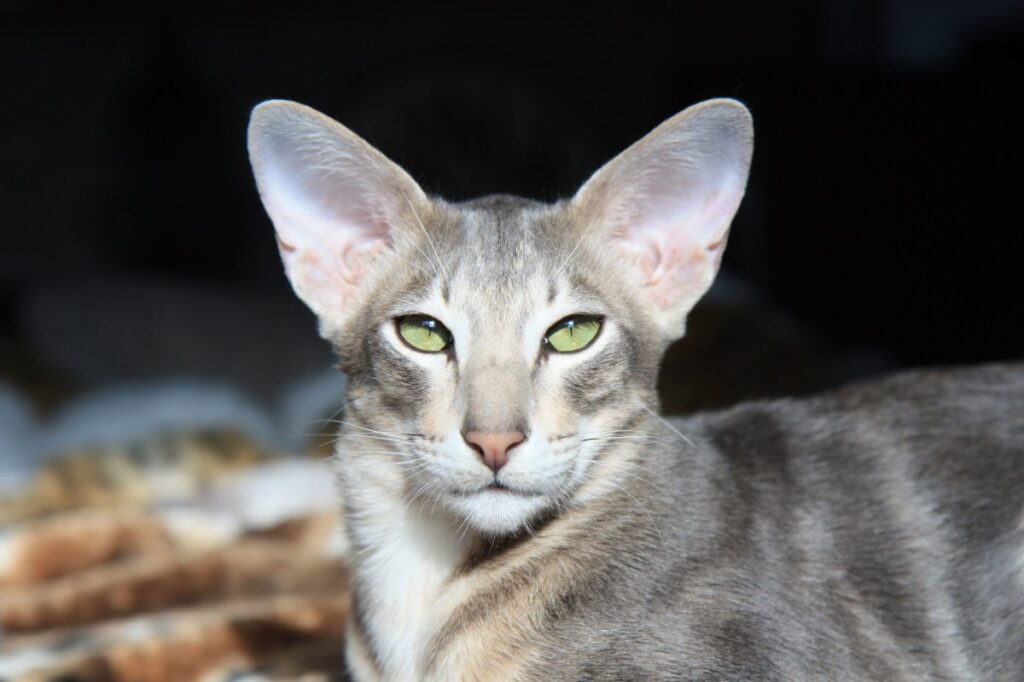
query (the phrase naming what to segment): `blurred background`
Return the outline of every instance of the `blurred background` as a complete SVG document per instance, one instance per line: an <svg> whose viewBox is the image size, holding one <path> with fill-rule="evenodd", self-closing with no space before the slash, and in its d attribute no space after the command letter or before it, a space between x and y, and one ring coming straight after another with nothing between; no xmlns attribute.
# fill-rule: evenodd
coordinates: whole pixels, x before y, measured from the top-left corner
<svg viewBox="0 0 1024 682"><path fill-rule="evenodd" d="M244 134L251 106L269 97L299 100L345 123L409 171L428 191L456 200L499 191L548 200L569 196L596 168L672 114L706 97L736 96L755 114L756 148L749 189L734 225L720 282L692 316L690 335L671 350L660 383L666 410L678 414L763 396L800 394L898 368L1011 360L1024 357L1024 229L1020 213L1024 7L1018 0L812 0L787 4L723 1L598 5L539 3L70 3L0 0L0 499L0 628L0 676L23 679L198 679L203 675L329 675L346 603L310 586L336 585L344 549L327 519L333 503L324 464L345 384L310 315L291 294L249 171ZM193 634L146 655L126 645L116 628L169 610L189 614ZM274 566L238 586L238 565ZM185 652L209 668L174 668ZM113 600L110 586L128 583L137 591ZM204 658L188 648L201 640L213 652ZM288 608L255 597L293 598ZM306 563L294 560L298 546L309 549Z"/></svg>

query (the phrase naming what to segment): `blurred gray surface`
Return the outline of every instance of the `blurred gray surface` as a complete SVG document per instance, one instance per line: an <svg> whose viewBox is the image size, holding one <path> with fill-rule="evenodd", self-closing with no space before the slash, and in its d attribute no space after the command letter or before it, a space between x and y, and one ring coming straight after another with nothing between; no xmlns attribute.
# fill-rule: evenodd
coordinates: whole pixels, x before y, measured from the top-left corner
<svg viewBox="0 0 1024 682"><path fill-rule="evenodd" d="M26 293L21 306L23 327L29 346L49 364L87 387L123 381L140 381L182 376L226 383L239 388L267 406L273 404L280 390L293 380L333 365L334 360L328 344L319 338L314 318L291 294L284 283L273 293L242 291L165 280L139 279L128 276L79 283L51 284Z"/></svg>

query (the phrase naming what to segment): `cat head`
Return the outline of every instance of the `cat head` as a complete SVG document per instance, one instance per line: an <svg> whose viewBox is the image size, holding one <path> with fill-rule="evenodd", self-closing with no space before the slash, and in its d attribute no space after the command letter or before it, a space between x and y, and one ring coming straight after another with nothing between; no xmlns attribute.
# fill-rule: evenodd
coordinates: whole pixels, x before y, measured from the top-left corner
<svg viewBox="0 0 1024 682"><path fill-rule="evenodd" d="M595 173L571 199L551 205L500 195L458 204L427 196L408 174L347 128L307 107L287 101L268 101L255 108L249 130L249 152L261 197L274 225L285 269L296 293L317 314L322 335L334 344L349 378L347 416L351 438L342 442L342 467L371 466L394 484L396 493L441 506L484 534L517 532L543 513L575 504L595 477L594 464L610 449L643 441L631 426L656 403L656 369L666 345L683 334L687 314L709 287L717 271L731 223L744 192L752 151L752 124L748 111L737 101L722 99L697 104L669 119Z"/></svg>

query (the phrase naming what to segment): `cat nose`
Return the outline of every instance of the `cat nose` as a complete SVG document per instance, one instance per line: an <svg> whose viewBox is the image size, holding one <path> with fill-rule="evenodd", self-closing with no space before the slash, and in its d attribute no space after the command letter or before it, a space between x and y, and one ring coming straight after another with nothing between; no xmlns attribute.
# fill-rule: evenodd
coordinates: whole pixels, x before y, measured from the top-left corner
<svg viewBox="0 0 1024 682"><path fill-rule="evenodd" d="M484 464L496 473L507 463L509 456L509 451L525 440L524 432L518 431L492 432L470 431L464 433L463 437L467 444L477 452Z"/></svg>

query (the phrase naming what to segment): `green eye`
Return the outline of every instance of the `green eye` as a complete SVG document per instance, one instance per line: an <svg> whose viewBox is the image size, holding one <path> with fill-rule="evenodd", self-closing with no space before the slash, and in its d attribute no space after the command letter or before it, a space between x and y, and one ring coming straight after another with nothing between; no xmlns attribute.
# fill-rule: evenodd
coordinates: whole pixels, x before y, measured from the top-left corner
<svg viewBox="0 0 1024 682"><path fill-rule="evenodd" d="M398 332L405 342L415 349L424 352L440 352L450 347L452 343L452 335L446 327L435 319L426 316L416 315L402 316L396 320Z"/></svg>
<svg viewBox="0 0 1024 682"><path fill-rule="evenodd" d="M577 315L565 318L554 325L545 334L544 343L556 352L572 352L580 350L588 346L596 337L601 327L601 319L597 317L584 315Z"/></svg>

